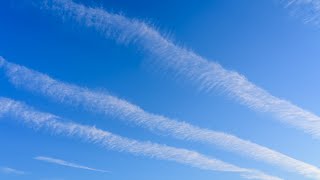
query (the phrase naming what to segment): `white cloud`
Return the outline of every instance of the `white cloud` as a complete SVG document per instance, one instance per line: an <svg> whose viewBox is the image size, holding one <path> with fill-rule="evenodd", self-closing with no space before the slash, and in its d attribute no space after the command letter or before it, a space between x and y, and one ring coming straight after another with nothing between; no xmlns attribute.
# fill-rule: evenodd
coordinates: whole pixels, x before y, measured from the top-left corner
<svg viewBox="0 0 320 180"><path fill-rule="evenodd" d="M290 9L293 15L296 16L301 17L305 23L309 23L317 25L320 25L320 1L318 0L283 0L281 1L285 2L285 6Z"/></svg>
<svg viewBox="0 0 320 180"><path fill-rule="evenodd" d="M75 168L88 170L92 171L103 172L103 173L110 172L110 171L98 169L92 168L85 166L69 162L68 162L64 160L54 158L50 157L42 156L38 156L33 159L35 159L40 161L44 161L50 163L57 164L63 166Z"/></svg>
<svg viewBox="0 0 320 180"><path fill-rule="evenodd" d="M56 80L46 75L6 61L3 67L6 71L6 73L12 83L16 85L49 97L56 101L69 104L78 107L83 107L87 110L100 113L104 115L110 115L136 124L143 127L147 128L152 131L160 132L165 135L170 135L175 138L210 144L215 145L229 151L237 153L264 162L280 167L291 172L298 173L307 177L318 179L320 178L320 169L315 166L293 158L279 152L229 134L197 127L188 123L179 121L162 116L146 112L138 106L108 94L92 91L88 89L65 83ZM3 107L4 111L7 108Z"/></svg>
<svg viewBox="0 0 320 180"><path fill-rule="evenodd" d="M7 167L0 167L0 172L7 174L11 174L22 175L26 174L26 172L22 171Z"/></svg>
<svg viewBox="0 0 320 180"><path fill-rule="evenodd" d="M89 27L93 27L107 37L113 38L122 43L128 43L132 42L140 48L144 49L146 53L152 56L152 62L167 71L173 72L180 77L184 78L197 85L200 89L210 92L215 88L224 91L228 96L232 97L242 104L258 111L269 113L273 115L286 124L293 126L311 135L316 138L320 138L320 118L316 115L295 105L288 101L274 96L265 90L252 83L242 75L234 71L227 70L217 63L206 59L189 50L184 49L176 45L172 42L165 38L157 31L143 22L133 19L129 19L118 14L112 14L100 8L90 8L80 4L75 3L70 0L48 0L42 7L53 11L64 17L69 17ZM304 0L300 2L315 2Z"/></svg>
<svg viewBox="0 0 320 180"><path fill-rule="evenodd" d="M172 161L198 168L205 170L239 173L243 177L249 179L272 180L279 180L282 178L271 176L259 171L251 169L243 168L209 157L194 151L148 142L143 142L119 136L106 131L101 130L94 127L82 125L71 122L67 122L59 117L48 113L39 112L20 102L5 98L0 97L0 114L19 120L28 125L34 127L47 129L58 135L63 135L81 139L101 146L108 149L116 150L122 152L127 152L138 155L146 156L158 159Z"/></svg>

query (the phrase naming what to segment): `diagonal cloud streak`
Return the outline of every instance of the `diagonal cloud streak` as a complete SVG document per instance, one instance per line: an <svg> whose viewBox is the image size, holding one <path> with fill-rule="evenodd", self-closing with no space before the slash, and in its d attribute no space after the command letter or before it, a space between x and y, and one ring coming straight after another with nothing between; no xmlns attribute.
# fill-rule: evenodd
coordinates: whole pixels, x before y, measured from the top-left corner
<svg viewBox="0 0 320 180"><path fill-rule="evenodd" d="M100 8L91 8L74 2L70 0L45 0L42 8L51 10L63 17L69 17L86 26L94 28L105 36L116 39L118 42L127 44L132 43L143 49L148 54L154 58L152 63L156 64L164 69L174 73L180 77L185 78L200 87L202 90L210 92L215 88L221 90L241 103L255 110L269 113L284 123L297 128L309 134L313 137L319 139L320 137L320 117L308 111L301 108L286 100L274 96L265 90L259 87L248 80L242 75L234 71L227 70L217 63L206 59L189 50L183 49L161 35L158 31L141 21L127 18L118 14L112 14ZM305 1L309 3L314 1Z"/></svg>
<svg viewBox="0 0 320 180"><path fill-rule="evenodd" d="M316 25L320 25L320 1L318 0L282 0L284 3L285 7L291 10L292 10L292 14L295 16L301 17L304 23L310 23Z"/></svg>
<svg viewBox="0 0 320 180"><path fill-rule="evenodd" d="M35 128L44 128L51 131L55 134L78 138L101 146L108 149L127 152L137 155L147 156L153 158L164 160L172 161L198 168L205 170L239 173L243 177L248 179L271 180L281 180L281 178L268 175L256 170L243 168L215 159L209 157L194 151L148 142L143 142L119 136L106 131L101 130L94 127L82 125L71 122L64 122L65 120L55 115L37 111L23 103L6 98L0 97L0 117L10 117L19 120L28 125ZM67 165L71 165L62 161L58 161L42 157L37 159L57 162L61 164Z"/></svg>
<svg viewBox="0 0 320 180"><path fill-rule="evenodd" d="M65 160L58 159L50 157L42 156L38 156L33 159L37 160L42 161L50 163L57 164L59 165L73 168L82 169L93 171L107 173L105 172L110 172L110 171L98 169L92 168L85 166L84 166L77 164L65 161Z"/></svg>
<svg viewBox="0 0 320 180"><path fill-rule="evenodd" d="M8 167L0 167L0 172L7 174L11 174L22 175L26 174L26 172L18 170Z"/></svg>
<svg viewBox="0 0 320 180"><path fill-rule="evenodd" d="M314 166L290 157L281 153L249 141L241 139L233 135L201 128L190 124L147 112L135 105L123 100L105 93L96 92L88 89L65 83L56 80L46 75L15 64L11 63L0 57L0 68L4 70L10 81L15 85L40 94L47 96L56 101L78 107L82 107L86 110L96 112L108 116L116 117L124 121L128 121L142 127L179 139L215 145L228 151L247 156L254 159L280 167L291 172L295 172L310 178L316 179L320 179L320 169Z"/></svg>

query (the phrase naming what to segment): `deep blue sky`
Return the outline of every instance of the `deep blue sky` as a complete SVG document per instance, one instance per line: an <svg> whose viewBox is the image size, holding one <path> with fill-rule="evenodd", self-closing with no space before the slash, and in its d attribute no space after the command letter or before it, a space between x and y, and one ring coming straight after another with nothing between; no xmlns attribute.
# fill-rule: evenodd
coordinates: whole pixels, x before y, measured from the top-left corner
<svg viewBox="0 0 320 180"><path fill-rule="evenodd" d="M92 29L85 28L70 20L63 21L58 17L40 10L29 1L10 0L0 2L0 55L11 61L45 73L57 79L94 89L104 90L140 106L147 111L183 120L202 127L227 132L271 148L314 165L320 164L318 156L320 148L319 141L311 139L308 135L280 123L267 114L255 112L229 98L217 90L216 94L208 94L201 92L191 85L152 69L146 63L144 54L135 47L118 44L113 40L105 38ZM129 17L136 18L150 22L180 45L190 48L207 59L217 61L226 68L240 72L253 82L279 97L284 98L316 114L320 114L319 104L320 100L320 86L318 82L320 62L320 28L309 24L305 24L298 18L291 16L289 10L284 8L279 2L267 0L205 0L200 2L195 0L182 1L178 0L150 1L144 0L131 1L102 0L87 0L82 2L88 5L99 5L112 12L120 12ZM174 180L178 179L191 180L199 179L203 180L216 179L235 180L241 178L236 174L205 171L171 162L161 161L103 149L97 146L76 140L52 135L44 131L36 131L16 122L8 120L0 120L0 167L9 167L29 172L25 175L0 174L0 179L25 180L46 179L83 180L88 179L139 180L143 179L162 180ZM301 176L218 149L195 143L190 143L156 135L145 130L112 118L101 117L83 112L77 109L57 104L45 98L14 87L9 84L1 71L0 78L0 95L25 102L43 111L51 112L83 124L93 125L120 135L141 140L148 140L173 146L193 149L220 159L243 167L254 168L291 180L302 180ZM50 156L97 168L110 170L112 173L99 173L59 166L33 160L38 155Z"/></svg>

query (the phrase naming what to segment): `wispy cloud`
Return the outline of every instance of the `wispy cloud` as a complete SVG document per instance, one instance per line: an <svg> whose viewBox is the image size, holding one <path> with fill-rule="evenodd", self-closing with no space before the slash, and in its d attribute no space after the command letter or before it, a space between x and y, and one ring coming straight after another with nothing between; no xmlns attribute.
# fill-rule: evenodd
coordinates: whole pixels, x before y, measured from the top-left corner
<svg viewBox="0 0 320 180"><path fill-rule="evenodd" d="M7 174L11 174L22 175L26 174L26 172L22 171L7 167L0 167L0 172Z"/></svg>
<svg viewBox="0 0 320 180"><path fill-rule="evenodd" d="M317 25L320 25L320 1L318 0L282 0L282 2L284 2L286 8L290 9L293 15L296 16L301 17L305 23L309 23Z"/></svg>
<svg viewBox="0 0 320 180"><path fill-rule="evenodd" d="M7 62L3 58L3 67L11 82L16 85L49 97L56 101L73 105L79 107L83 107L87 110L100 113L104 115L110 115L126 121L131 122L143 127L147 128L152 131L160 132L165 135L170 135L175 138L210 144L223 148L226 150L250 157L256 160L262 161L305 176L316 179L320 179L320 171L317 167L295 159L281 153L249 141L241 139L233 135L201 128L190 124L147 112L135 105L123 100L105 93L96 92L88 89L65 83L56 80L46 75L15 64ZM7 108L2 107L4 111Z"/></svg>
<svg viewBox="0 0 320 180"><path fill-rule="evenodd" d="M220 64L206 59L189 50L179 47L169 40L163 37L160 33L150 26L143 22L135 19L130 19L118 14L113 14L99 8L91 8L74 2L70 0L47 0L43 8L51 10L64 17L69 17L89 27L93 27L107 37L113 38L122 43L133 43L145 51L148 55L152 56L152 62L165 70L174 73L179 77L184 78L197 85L200 89L210 92L214 89L219 89L242 104L258 111L269 113L273 115L286 124L291 125L311 135L316 138L320 139L320 118L316 115L308 111L303 109L288 101L274 96L265 90L256 85L237 72L224 69ZM316 2L307 0L302 2ZM318 5L317 2L312 4Z"/></svg>
<svg viewBox="0 0 320 180"><path fill-rule="evenodd" d="M66 121L57 116L47 113L37 111L23 103L6 98L0 97L0 115L1 115L19 120L28 125L34 127L47 129L51 131L55 134L73 137L77 137L82 140L97 144L108 149L115 149L113 150L128 152L133 154L146 156L159 159L177 162L205 170L239 173L243 177L249 179L272 180L279 180L282 178L271 176L259 171L251 169L243 168L209 157L194 151L148 142L143 142L119 136L106 131L101 130L94 127L82 125L71 122L63 122Z"/></svg>
<svg viewBox="0 0 320 180"><path fill-rule="evenodd" d="M50 157L42 156L38 156L34 158L35 160L44 161L50 163L57 164L63 166L74 168L83 169L92 171L103 172L103 173L110 172L110 171L98 169L92 168L69 162L63 160Z"/></svg>

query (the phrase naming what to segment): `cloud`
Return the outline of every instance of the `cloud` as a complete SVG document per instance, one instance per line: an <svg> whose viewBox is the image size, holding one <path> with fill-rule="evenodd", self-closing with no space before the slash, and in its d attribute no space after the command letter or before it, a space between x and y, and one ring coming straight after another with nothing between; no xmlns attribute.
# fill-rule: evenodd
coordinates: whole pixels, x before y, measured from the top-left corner
<svg viewBox="0 0 320 180"><path fill-rule="evenodd" d="M38 156L34 158L35 160L44 161L46 162L60 165L74 168L83 169L93 171L102 172L104 173L109 172L111 171L97 169L88 167L73 163L69 162L59 159L43 156Z"/></svg>
<svg viewBox="0 0 320 180"><path fill-rule="evenodd" d="M311 135L316 138L320 139L320 118L316 115L295 105L288 101L274 96L265 90L256 85L237 72L224 69L220 64L206 59L189 50L179 47L169 40L165 38L156 30L142 21L134 19L130 19L118 14L113 14L99 8L91 8L74 2L70 0L48 0L41 8L51 10L64 17L68 17L77 21L82 24L96 29L106 37L114 38L121 43L133 43L152 57L152 62L166 71L174 73L179 77L184 78L196 85L204 91L210 92L214 92L213 89L219 89L242 104L247 106L255 110L272 114L279 120L284 123L297 128ZM307 0L302 2L315 2Z"/></svg>
<svg viewBox="0 0 320 180"><path fill-rule="evenodd" d="M194 151L148 142L143 142L119 136L106 131L101 130L94 127L77 124L72 122L68 122L57 116L47 113L39 112L28 106L20 102L6 98L0 97L0 113L4 116L19 120L32 127L48 129L55 134L78 138L101 146L108 149L131 153L136 155L147 156L153 158L177 162L205 170L239 173L243 177L249 179L272 180L279 180L282 178L271 176L256 170L243 168L209 157ZM45 160L58 162L65 165L65 161L57 161L50 159ZM43 160L45 158L39 158Z"/></svg>
<svg viewBox="0 0 320 180"><path fill-rule="evenodd" d="M2 67L3 66L5 62L4 58L0 56L0 67Z"/></svg>
<svg viewBox="0 0 320 180"><path fill-rule="evenodd" d="M11 174L22 175L26 174L26 172L22 171L7 167L0 167L0 172L7 174Z"/></svg>
<svg viewBox="0 0 320 180"><path fill-rule="evenodd" d="M84 88L58 81L46 75L12 63L5 61L4 69L11 82L17 86L22 87L49 97L56 101L72 105L78 107L82 107L87 110L99 113L108 116L113 116L125 121L128 121L164 135L169 135L175 138L215 145L228 151L243 155L267 163L271 164L291 172L298 173L307 177L316 179L320 179L320 170L319 168L276 151L230 134L197 127L188 123L171 119L167 117L146 112L138 106L113 96L109 94L97 92ZM7 107L3 107L4 112Z"/></svg>
<svg viewBox="0 0 320 180"><path fill-rule="evenodd" d="M301 17L305 23L310 23L318 26L319 24L320 26L320 1L318 0L283 0L284 3L286 8L290 9L293 15L296 16Z"/></svg>

